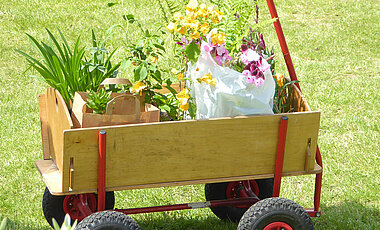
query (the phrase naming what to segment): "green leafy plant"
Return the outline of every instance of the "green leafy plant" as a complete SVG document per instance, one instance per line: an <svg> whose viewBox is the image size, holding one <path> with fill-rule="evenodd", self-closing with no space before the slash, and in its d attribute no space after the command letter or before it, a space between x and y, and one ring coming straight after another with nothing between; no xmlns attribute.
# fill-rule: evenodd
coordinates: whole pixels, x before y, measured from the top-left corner
<svg viewBox="0 0 380 230"><path fill-rule="evenodd" d="M290 96L292 92L290 91L294 90L292 86L292 84L299 82L300 81L290 81L289 79L285 78L284 78L282 74L277 74L273 76L275 80L276 84L274 99L273 106L273 112L276 113L286 113L293 112L293 109L291 105L291 100Z"/></svg>
<svg viewBox="0 0 380 230"><path fill-rule="evenodd" d="M159 66L158 63L161 57L166 54L165 44L163 40L155 33L143 28L134 15L129 14L123 17L129 24L136 23L142 32L142 36L134 43L130 43L127 48L129 51L129 55L123 60L121 65L123 70L124 69L131 67L133 74L134 84L131 89L132 93L142 96L144 101L153 105L163 110L168 118L163 119L176 120L181 119L181 113L179 112L178 101L176 97L177 93L173 87L169 71ZM168 89L170 93L165 95L156 91L164 88Z"/></svg>
<svg viewBox="0 0 380 230"><path fill-rule="evenodd" d="M7 218L5 218L1 221L0 226L0 230L6 230L7 224Z"/></svg>
<svg viewBox="0 0 380 230"><path fill-rule="evenodd" d="M40 75L35 77L45 82L50 86L57 89L70 109L70 103L73 99L75 92L80 91L85 92L89 90L96 91L103 80L108 77L116 77L119 64L113 67L110 60L115 51L113 51L107 58L107 51L104 47L104 43L98 43L92 30L93 47L90 49L91 57L90 61L86 61L85 54L85 48L80 46L80 35L76 40L72 51L67 41L62 32L58 29L61 40L61 44L47 28L49 37L49 42L40 44L35 38L28 34L27 35L34 48L38 51L41 60L19 50L15 50L23 55L29 63L31 67L35 69Z"/></svg>
<svg viewBox="0 0 380 230"><path fill-rule="evenodd" d="M69 105L75 91L80 91L84 85L82 82L84 78L84 71L82 68L82 62L85 52L85 48L79 47L80 37L77 38L73 50L71 50L64 36L59 29L58 29L62 42L62 46L50 31L46 29L49 35L50 41L47 43L41 42L41 44L33 37L31 35L27 34L30 41L39 54L42 59L41 61L20 50L15 50L23 55L30 64L41 76L33 76L45 82L50 86L58 90L62 96L65 102Z"/></svg>
<svg viewBox="0 0 380 230"><path fill-rule="evenodd" d="M95 34L92 29L92 47L88 48L90 52L91 56L90 61L85 58L83 67L87 76L85 79L89 81L85 84L88 85L90 90L96 90L100 85L106 78L116 78L118 74L118 69L120 66L120 62L113 66L111 62L111 59L115 53L117 49L114 49L110 54L105 47L105 43L111 34L113 29L115 26L106 31L106 36L104 40L98 41ZM115 87L110 89L115 90Z"/></svg>
<svg viewBox="0 0 380 230"><path fill-rule="evenodd" d="M108 103L111 99L110 100L111 91L108 92L103 88L97 92L93 91L89 93L87 93L88 98L87 99L87 107L92 109L94 114L103 114L106 112L106 108Z"/></svg>
<svg viewBox="0 0 380 230"><path fill-rule="evenodd" d="M73 224L72 226L71 223L71 219L69 215L70 214L66 214L65 219L64 217L64 222L63 222L61 227L60 227L57 222L53 217L52 223L53 221L53 225L55 230L74 230L77 224L77 220L76 219L74 223Z"/></svg>

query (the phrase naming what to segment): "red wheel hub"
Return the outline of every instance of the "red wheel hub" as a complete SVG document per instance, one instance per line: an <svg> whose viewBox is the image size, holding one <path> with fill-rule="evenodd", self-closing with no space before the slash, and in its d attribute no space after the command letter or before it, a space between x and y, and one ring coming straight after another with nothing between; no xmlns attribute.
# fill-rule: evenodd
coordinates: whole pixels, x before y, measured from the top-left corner
<svg viewBox="0 0 380 230"><path fill-rule="evenodd" d="M230 182L227 187L226 191L226 195L227 199L241 198L254 197L254 195L258 197L259 195L259 189L258 185L255 180L251 180L249 181L240 181ZM246 205L236 206L239 208L249 208L252 204L250 205Z"/></svg>
<svg viewBox="0 0 380 230"><path fill-rule="evenodd" d="M97 208L97 200L94 194L79 194L77 195L67 195L64 200L63 203L63 209L65 213L69 214L71 219L74 220L76 219L80 221L82 220L89 215L95 212Z"/></svg>
<svg viewBox="0 0 380 230"><path fill-rule="evenodd" d="M271 223L266 226L265 226L263 230L292 230L294 229L287 224L283 222L274 222L272 223Z"/></svg>

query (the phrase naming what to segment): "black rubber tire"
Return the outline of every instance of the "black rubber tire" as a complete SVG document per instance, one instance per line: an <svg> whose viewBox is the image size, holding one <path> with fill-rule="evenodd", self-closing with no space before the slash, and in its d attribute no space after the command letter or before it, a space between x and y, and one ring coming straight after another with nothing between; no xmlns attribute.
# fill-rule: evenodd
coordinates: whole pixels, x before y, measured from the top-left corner
<svg viewBox="0 0 380 230"><path fill-rule="evenodd" d="M141 228L135 220L128 216L120 212L112 211L101 211L103 212L98 212L91 215L87 217L76 226L75 230L130 230L140 230Z"/></svg>
<svg viewBox="0 0 380 230"><path fill-rule="evenodd" d="M211 210L216 216L222 220L235 222L239 222L241 218L248 208L241 208L229 206L222 206L220 207L212 207ZM229 182L224 182L222 183L214 183L205 185L205 196L207 201L218 200L223 200L227 199L226 191L228 186ZM259 194L256 194L260 200L272 197L273 189L273 185L274 179L259 179L255 180L259 188Z"/></svg>
<svg viewBox="0 0 380 230"><path fill-rule="evenodd" d="M54 218L60 226L61 226L64 220L64 218L66 214L64 211L63 207L63 203L66 196L65 195L61 196L56 196L51 194L47 187L46 187L43 195L42 204L43 212L46 219L52 228L53 226L52 218ZM109 210L114 208L115 200L114 192L106 192L105 203L105 209ZM96 199L97 198L97 194L95 194ZM75 220L72 220L73 224Z"/></svg>
<svg viewBox="0 0 380 230"><path fill-rule="evenodd" d="M284 198L269 198L258 202L251 206L245 213L239 223L237 230L261 230L269 224L275 222L282 222L288 224L294 230L313 230L313 224L311 218L303 208L295 202Z"/></svg>

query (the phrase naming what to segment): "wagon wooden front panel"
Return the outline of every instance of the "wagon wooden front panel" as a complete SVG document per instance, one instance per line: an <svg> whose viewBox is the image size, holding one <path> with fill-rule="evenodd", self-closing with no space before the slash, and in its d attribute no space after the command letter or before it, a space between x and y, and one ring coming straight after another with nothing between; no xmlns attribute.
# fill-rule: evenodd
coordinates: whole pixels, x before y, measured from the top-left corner
<svg viewBox="0 0 380 230"><path fill-rule="evenodd" d="M187 184L235 180L241 178L263 178L273 176L275 164L280 120L282 115L255 116L208 120L171 122L151 124L142 124L103 128L107 131L107 159L106 186L108 190L149 187L165 184ZM72 167L63 170L67 182L63 186L79 192L90 191L95 191L97 187L98 147L97 134L100 128L90 129L68 130L64 131L64 159L66 167ZM284 172L297 172L302 173L314 168L316 143L319 125L319 112L288 113L289 121L285 153ZM310 142L311 158L307 161L307 147ZM308 161L308 166L304 165Z"/></svg>

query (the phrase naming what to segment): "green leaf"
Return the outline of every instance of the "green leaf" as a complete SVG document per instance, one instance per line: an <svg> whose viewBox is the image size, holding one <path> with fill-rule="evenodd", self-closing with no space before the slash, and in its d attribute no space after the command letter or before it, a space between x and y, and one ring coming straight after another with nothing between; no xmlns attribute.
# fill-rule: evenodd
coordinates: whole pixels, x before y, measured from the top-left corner
<svg viewBox="0 0 380 230"><path fill-rule="evenodd" d="M284 89L290 85L293 84L300 82L297 80L293 80L295 81L291 81L285 84L282 88Z"/></svg>
<svg viewBox="0 0 380 230"><path fill-rule="evenodd" d="M134 80L137 81L141 81L145 79L146 79L147 75L147 70L145 66L141 65L137 67L134 73Z"/></svg>
<svg viewBox="0 0 380 230"><path fill-rule="evenodd" d="M107 5L109 7L111 7L120 3L109 2Z"/></svg>
<svg viewBox="0 0 380 230"><path fill-rule="evenodd" d="M123 15L123 19L127 21L132 24L133 23L136 21L134 15L132 14L126 14L128 15Z"/></svg>
<svg viewBox="0 0 380 230"><path fill-rule="evenodd" d="M194 63L196 62L199 56L201 51L199 45L195 44L195 43L193 40L185 49L185 53L189 60Z"/></svg>
<svg viewBox="0 0 380 230"><path fill-rule="evenodd" d="M189 109L188 109L190 117L193 119L195 119L196 113L196 107L195 103L189 103Z"/></svg>
<svg viewBox="0 0 380 230"><path fill-rule="evenodd" d="M6 230L7 220L7 218L4 218L1 223L0 226L0 230Z"/></svg>
<svg viewBox="0 0 380 230"><path fill-rule="evenodd" d="M56 230L60 230L61 229L56 220L53 218L52 220L54 229Z"/></svg>
<svg viewBox="0 0 380 230"><path fill-rule="evenodd" d="M156 43L154 43L154 46L159 49L164 50L162 51L166 52L165 48L161 45Z"/></svg>
<svg viewBox="0 0 380 230"><path fill-rule="evenodd" d="M165 88L167 88L174 96L178 93L175 91L175 89L168 85L166 85Z"/></svg>
<svg viewBox="0 0 380 230"><path fill-rule="evenodd" d="M169 112L171 108L167 105L162 105L164 106L159 106L160 110L164 110L168 112Z"/></svg>
<svg viewBox="0 0 380 230"><path fill-rule="evenodd" d="M161 72L158 70L156 70L152 76L155 80L161 84L162 84Z"/></svg>
<svg viewBox="0 0 380 230"><path fill-rule="evenodd" d="M120 67L122 71L126 71L128 67L129 68L131 65L131 61L128 59L124 59L121 63Z"/></svg>

